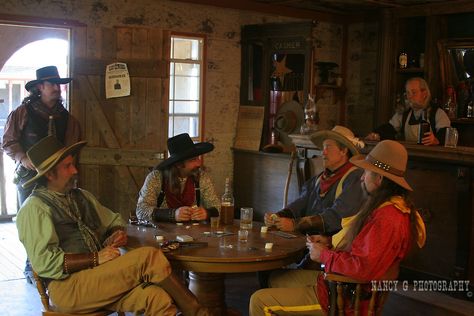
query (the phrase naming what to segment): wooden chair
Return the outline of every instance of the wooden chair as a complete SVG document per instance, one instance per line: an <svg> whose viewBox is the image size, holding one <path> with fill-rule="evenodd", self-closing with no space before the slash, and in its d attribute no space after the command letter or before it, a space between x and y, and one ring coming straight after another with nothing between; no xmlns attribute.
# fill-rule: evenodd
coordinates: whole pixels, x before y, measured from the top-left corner
<svg viewBox="0 0 474 316"><path fill-rule="evenodd" d="M362 290L364 286L370 286L371 282L356 280L342 275L330 273L325 273L323 278L328 282L329 290L329 316L344 316L344 307L348 304L353 304L354 312L354 316L359 316L361 313L361 303L363 291ZM382 309L386 299L388 292L381 292L373 290L370 295L370 299L368 305L368 311L367 315L372 316L376 315L377 316L382 314ZM347 285L351 285L355 288L352 295L345 295L344 289Z"/></svg>
<svg viewBox="0 0 474 316"><path fill-rule="evenodd" d="M43 310L42 315L45 316L104 316L111 315L117 312L103 310L98 311L90 313L83 314L75 313L74 314L68 313L63 313L55 311L53 307L50 305L49 296L47 293L45 285L42 280L37 273L33 271L33 275L35 280L36 286L41 298L41 301L43 306ZM118 316L125 316L125 313L117 311Z"/></svg>

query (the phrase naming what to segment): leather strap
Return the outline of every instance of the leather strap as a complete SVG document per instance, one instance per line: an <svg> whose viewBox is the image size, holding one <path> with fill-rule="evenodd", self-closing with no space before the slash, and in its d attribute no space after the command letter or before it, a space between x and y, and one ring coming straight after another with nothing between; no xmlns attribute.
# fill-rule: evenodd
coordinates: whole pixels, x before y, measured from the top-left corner
<svg viewBox="0 0 474 316"><path fill-rule="evenodd" d="M98 266L98 252L90 252L88 253L80 253L76 254L68 253L64 254L63 269L64 273L69 274L86 269L91 268Z"/></svg>

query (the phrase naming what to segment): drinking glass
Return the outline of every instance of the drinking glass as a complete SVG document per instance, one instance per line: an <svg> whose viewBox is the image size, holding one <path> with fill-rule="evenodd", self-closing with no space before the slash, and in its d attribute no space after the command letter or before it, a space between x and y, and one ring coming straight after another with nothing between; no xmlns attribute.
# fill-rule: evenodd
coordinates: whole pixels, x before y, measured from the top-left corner
<svg viewBox="0 0 474 316"><path fill-rule="evenodd" d="M210 217L210 223L211 233L216 233L218 231L219 225L219 217Z"/></svg>
<svg viewBox="0 0 474 316"><path fill-rule="evenodd" d="M240 229L238 232L238 238L239 242L241 242L246 243L248 239L248 230L246 229Z"/></svg>
<svg viewBox="0 0 474 316"><path fill-rule="evenodd" d="M252 229L253 212L253 208L249 207L242 207L240 211L240 229L248 229L246 230Z"/></svg>
<svg viewBox="0 0 474 316"><path fill-rule="evenodd" d="M456 128L448 127L446 130L445 143L445 147L456 148L458 140L458 132Z"/></svg>

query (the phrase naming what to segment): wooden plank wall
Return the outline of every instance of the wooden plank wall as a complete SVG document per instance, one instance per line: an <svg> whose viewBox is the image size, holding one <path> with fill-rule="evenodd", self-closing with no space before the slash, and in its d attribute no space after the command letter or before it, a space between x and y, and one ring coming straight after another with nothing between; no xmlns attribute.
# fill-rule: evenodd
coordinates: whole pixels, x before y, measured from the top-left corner
<svg viewBox="0 0 474 316"><path fill-rule="evenodd" d="M95 194L104 205L122 214L125 219L134 211L139 190L149 169L159 162L166 148L168 112L167 96L169 80L167 64L169 48L169 33L155 28L118 27L106 28L83 27L74 29L72 38L73 48L72 64L73 86L71 111L81 122L84 138L89 142L84 154L86 159L81 159L81 186ZM131 96L109 99L105 99L105 86L104 79L105 65L116 61L127 63L131 79Z"/></svg>

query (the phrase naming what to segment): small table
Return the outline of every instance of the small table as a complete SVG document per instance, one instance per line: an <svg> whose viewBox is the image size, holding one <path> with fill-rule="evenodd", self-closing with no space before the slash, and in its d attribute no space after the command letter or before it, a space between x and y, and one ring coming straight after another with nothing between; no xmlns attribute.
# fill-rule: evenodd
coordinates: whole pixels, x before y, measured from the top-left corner
<svg viewBox="0 0 474 316"><path fill-rule="evenodd" d="M184 234L193 237L196 244L191 243L181 246L176 250L164 253L172 265L189 271L190 282L189 287L203 305L214 309L222 315L226 311L224 278L226 273L233 273L252 272L277 269L294 262L301 258L306 247L306 237L297 233L295 238L286 238L276 235L271 231L264 233L260 232L261 223L253 222L253 228L249 232L247 243L238 242L237 233L239 229L239 221L234 219L234 224L222 228L223 236L215 234L211 235L207 234L210 230L210 225L201 223L199 225L185 224L180 226L175 223L158 223L156 228L129 225L127 229L128 237L128 248L134 249L143 246L151 246L160 247L160 243L156 240L155 235L165 236L165 240L175 240L177 235ZM274 243L271 250L265 250L265 243Z"/></svg>

